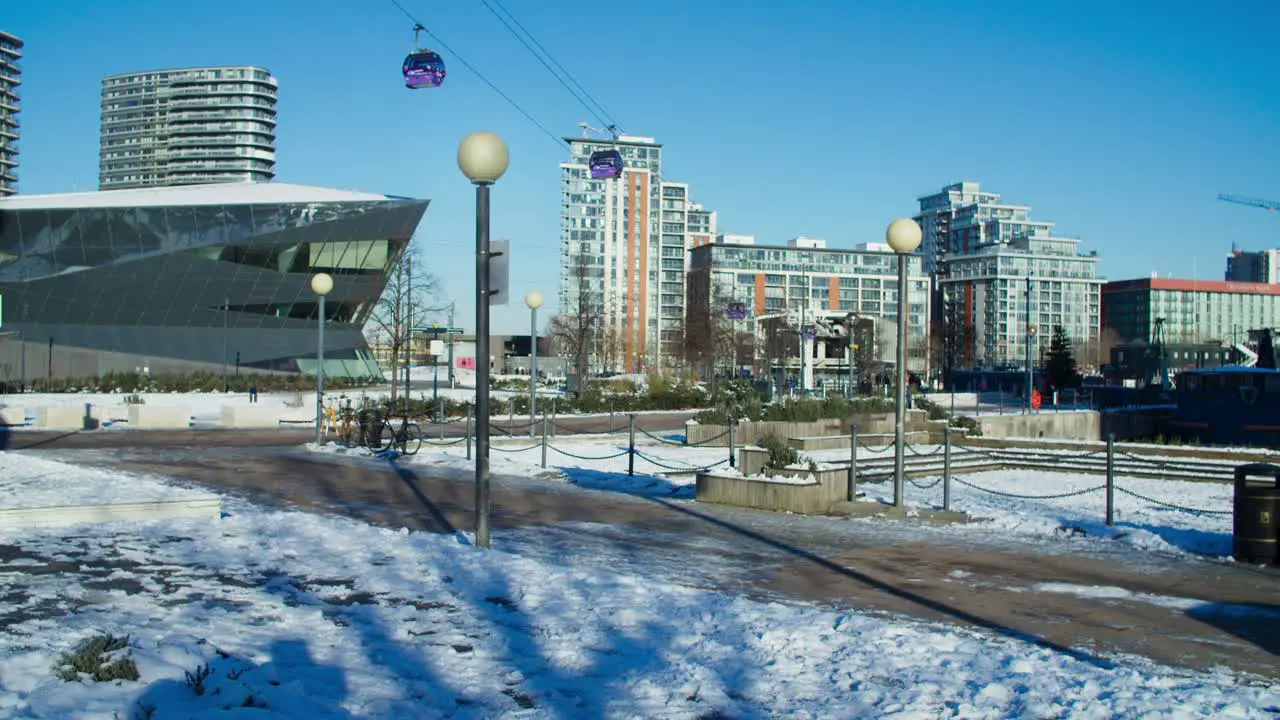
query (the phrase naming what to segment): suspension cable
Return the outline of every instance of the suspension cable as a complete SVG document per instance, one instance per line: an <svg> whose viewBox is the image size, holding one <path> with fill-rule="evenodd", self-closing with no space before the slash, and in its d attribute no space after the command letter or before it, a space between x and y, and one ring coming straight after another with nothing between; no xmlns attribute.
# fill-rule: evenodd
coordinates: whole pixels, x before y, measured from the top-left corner
<svg viewBox="0 0 1280 720"><path fill-rule="evenodd" d="M507 29L560 83L581 105L606 127L617 126L611 115L551 54L512 14L499 0L479 0ZM501 15L494 6L496 4L502 11ZM551 64L555 65L559 72L552 68ZM578 88L576 92L574 86Z"/></svg>
<svg viewBox="0 0 1280 720"><path fill-rule="evenodd" d="M416 25L423 27L423 31L451 56L474 74L547 136L561 148L570 148L569 144L548 129L483 74L449 46L433 32L425 27L418 19L397 0L389 1Z"/></svg>

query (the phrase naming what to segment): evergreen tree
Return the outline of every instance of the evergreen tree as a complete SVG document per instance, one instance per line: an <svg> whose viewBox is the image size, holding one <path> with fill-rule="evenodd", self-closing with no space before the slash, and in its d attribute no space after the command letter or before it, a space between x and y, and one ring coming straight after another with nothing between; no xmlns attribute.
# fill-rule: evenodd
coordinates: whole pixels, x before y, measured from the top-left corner
<svg viewBox="0 0 1280 720"><path fill-rule="evenodd" d="M1054 388L1060 389L1080 387L1081 378L1077 368L1077 364L1072 352L1070 340L1063 327L1055 325L1046 361L1045 372L1048 380Z"/></svg>

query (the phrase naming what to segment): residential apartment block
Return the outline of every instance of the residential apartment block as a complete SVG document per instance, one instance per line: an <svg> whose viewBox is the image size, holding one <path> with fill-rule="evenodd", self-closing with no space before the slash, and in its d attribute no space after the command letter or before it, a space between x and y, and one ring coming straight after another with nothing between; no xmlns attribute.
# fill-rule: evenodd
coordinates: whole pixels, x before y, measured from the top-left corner
<svg viewBox="0 0 1280 720"><path fill-rule="evenodd" d="M1106 283L1102 289L1102 324L1115 334L1118 342L1143 342L1152 340L1157 318L1162 318L1164 340L1169 343L1217 343L1235 345L1247 343L1249 329L1280 328L1280 285L1268 283L1192 280L1165 278L1144 278Z"/></svg>
<svg viewBox="0 0 1280 720"><path fill-rule="evenodd" d="M795 315L789 325L810 326L820 317L833 318L855 313L884 329L874 334L867 352L879 360L892 362L895 350L898 301L897 255L884 245L863 245L856 249L831 249L822 239L796 238L784 245L758 245L751 236L722 235L720 241L692 248L688 287L689 317L712 315L729 323L729 307L740 302L749 313L740 330L757 335L755 357L758 366L767 339L758 336L765 331L756 320L767 315ZM908 255L908 370L925 376L928 371L928 331L930 324L930 280L922 271L920 254ZM830 357L825 347L814 348L817 379L839 377L841 363L848 368L848 347ZM798 365L799 346L787 352L787 366ZM730 238L742 238L742 243L730 242Z"/></svg>
<svg viewBox="0 0 1280 720"><path fill-rule="evenodd" d="M562 163L561 278L559 297L561 313L572 314L584 306L601 319L595 343L596 370L640 372L676 365L682 356L687 250L697 243L710 243L716 233L716 213L691 202L688 184L662 180L662 146L652 138L621 135L616 141L566 137L571 149L569 162ZM617 179L591 179L588 164L591 152L617 148L626 166Z"/></svg>
<svg viewBox="0 0 1280 720"><path fill-rule="evenodd" d="M1062 326L1074 343L1089 343L1100 339L1100 291L1104 280L1097 278L1097 254L1079 252L1080 239L1052 234L1054 223L1030 219L1031 207L1003 203L999 194L981 190L978 183L965 181L944 187L941 192L919 198L920 214L915 218L923 230L921 251L925 268L935 277L934 332L939 347L938 362L948 368L995 368L1026 365L1028 335L1032 341L1032 361L1035 365L1047 349L1054 326Z"/></svg>
<svg viewBox="0 0 1280 720"><path fill-rule="evenodd" d="M1225 276L1225 281L1243 282L1280 283L1280 249L1272 249L1254 252L1246 252L1233 247L1232 252L1228 255Z"/></svg>
<svg viewBox="0 0 1280 720"><path fill-rule="evenodd" d="M155 70L109 76L102 81L99 188L104 190L142 187L270 180L275 176L275 146L277 82L266 69L248 66Z"/></svg>
<svg viewBox="0 0 1280 720"><path fill-rule="evenodd" d="M0 197L15 194L17 190L17 181L19 126L17 116L21 109L18 87L21 83L21 70L19 62L22 56L21 51L24 45L20 38L0 30Z"/></svg>

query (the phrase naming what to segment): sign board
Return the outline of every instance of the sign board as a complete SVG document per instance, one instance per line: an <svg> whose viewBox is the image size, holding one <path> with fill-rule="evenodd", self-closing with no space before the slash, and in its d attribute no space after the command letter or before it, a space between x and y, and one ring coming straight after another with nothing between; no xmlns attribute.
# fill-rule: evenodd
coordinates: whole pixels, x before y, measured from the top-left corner
<svg viewBox="0 0 1280 720"><path fill-rule="evenodd" d="M413 332L418 334L435 335L459 335L463 333L463 329L459 327L450 327L433 326L429 327L414 327Z"/></svg>
<svg viewBox="0 0 1280 720"><path fill-rule="evenodd" d="M463 369L472 370L476 369L476 361L474 357L461 357L456 359L456 365L458 369Z"/></svg>
<svg viewBox="0 0 1280 720"><path fill-rule="evenodd" d="M438 356L444 354L445 350L445 345L444 341L438 340L431 340L429 343L429 353L434 356Z"/></svg>
<svg viewBox="0 0 1280 720"><path fill-rule="evenodd" d="M489 305L508 305L509 296L510 240L504 239L491 241L490 246L489 282L490 294Z"/></svg>

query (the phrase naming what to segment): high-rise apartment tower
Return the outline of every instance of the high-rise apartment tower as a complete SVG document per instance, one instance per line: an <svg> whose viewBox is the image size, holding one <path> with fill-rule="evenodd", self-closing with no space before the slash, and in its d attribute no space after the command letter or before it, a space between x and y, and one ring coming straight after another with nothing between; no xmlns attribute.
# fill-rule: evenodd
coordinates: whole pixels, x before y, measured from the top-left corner
<svg viewBox="0 0 1280 720"><path fill-rule="evenodd" d="M142 187L270 180L275 176L275 146L277 81L266 69L250 66L228 66L144 71L110 76L102 81L101 131L99 188L104 190Z"/></svg>
<svg viewBox="0 0 1280 720"><path fill-rule="evenodd" d="M23 41L13 35L0 30L0 196L11 195L17 193L17 179L19 126L17 115L20 110L18 87L21 82L21 70L18 62L22 56Z"/></svg>

